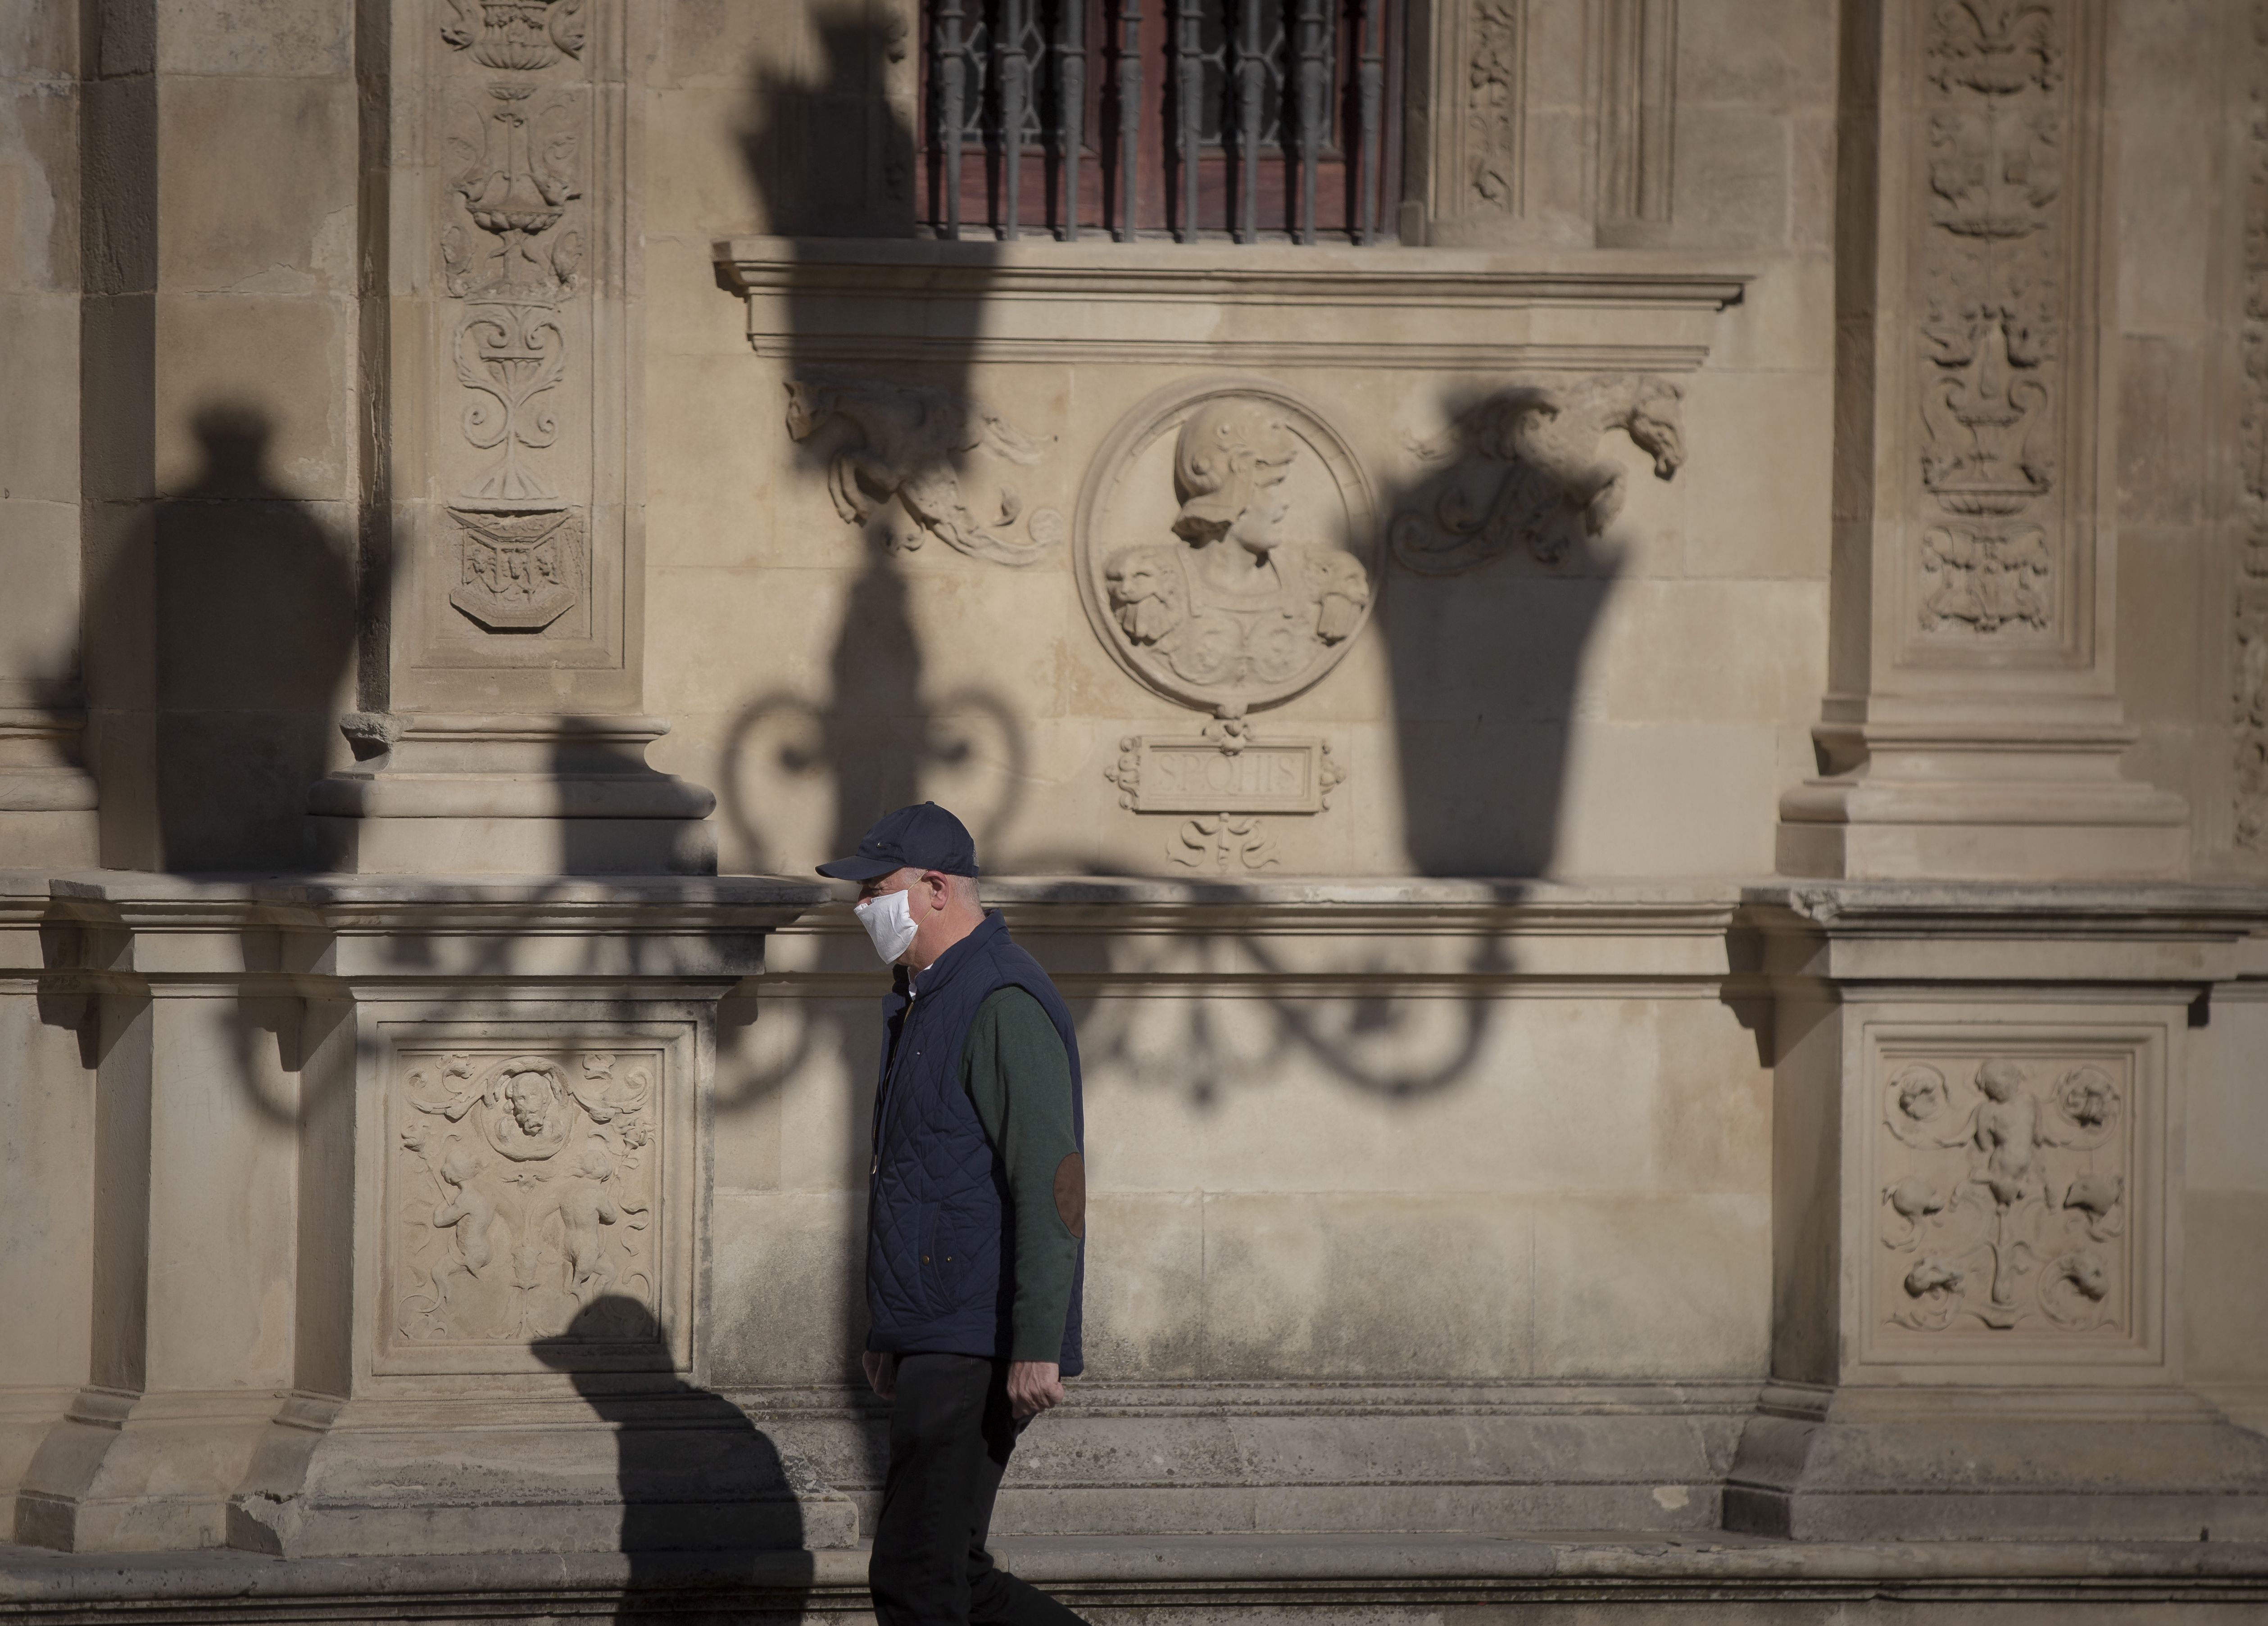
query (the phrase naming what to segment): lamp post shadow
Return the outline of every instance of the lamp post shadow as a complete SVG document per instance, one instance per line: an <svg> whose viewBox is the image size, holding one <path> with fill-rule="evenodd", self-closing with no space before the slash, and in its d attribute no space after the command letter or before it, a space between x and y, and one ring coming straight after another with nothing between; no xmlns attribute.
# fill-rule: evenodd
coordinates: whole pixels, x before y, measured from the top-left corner
<svg viewBox="0 0 2268 1626"><path fill-rule="evenodd" d="M563 1373L614 1435L622 1522L619 1549L629 1561L618 1623L683 1619L695 1599L735 1622L800 1621L813 1578L802 1494L818 1489L806 1469L791 1464L773 1441L725 1398L670 1373L635 1368L633 1363L668 1346L664 1330L647 1306L624 1295L606 1292L591 1300L561 1335L533 1341L529 1347L542 1363Z"/></svg>

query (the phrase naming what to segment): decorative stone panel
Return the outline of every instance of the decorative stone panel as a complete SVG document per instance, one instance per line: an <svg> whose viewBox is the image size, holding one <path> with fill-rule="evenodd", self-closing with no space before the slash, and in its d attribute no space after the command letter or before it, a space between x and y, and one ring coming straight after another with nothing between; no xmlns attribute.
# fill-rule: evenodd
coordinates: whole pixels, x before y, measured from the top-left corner
<svg viewBox="0 0 2268 1626"><path fill-rule="evenodd" d="M384 1122L376 1357L380 1372L513 1372L558 1365L562 1339L587 1345L587 1365L666 1366L689 1316L691 1131L689 1038L662 1029L536 1030L507 1024L394 1025L383 1067ZM549 1359L538 1362L530 1347L541 1339Z"/></svg>
<svg viewBox="0 0 2268 1626"><path fill-rule="evenodd" d="M394 409L401 421L386 444L404 554L394 574L393 703L401 710L439 712L461 706L465 670L482 671L496 710L608 710L635 704L642 526L635 482L640 430L633 202L624 181L636 116L626 92L630 9L573 0L423 0L395 17L396 126L402 131L394 218Z"/></svg>
<svg viewBox="0 0 2268 1626"><path fill-rule="evenodd" d="M2093 82L2094 7L2081 0L2009 4L1992 0L1951 0L1915 11L1921 63L1911 206L1914 211L1914 463L1918 546L1911 577L1914 655L1952 643L2071 646L2088 588L2091 401L2087 332L2094 291L2091 214L2097 158L2080 96Z"/></svg>
<svg viewBox="0 0 2268 1626"><path fill-rule="evenodd" d="M2255 854L2268 852L2268 8L2254 7L2249 16L2243 70L2249 117L2242 156L2242 178L2238 438L2239 478L2235 504L2236 565L2231 592L2234 617L2231 666L2234 739L2232 816L2235 844Z"/></svg>
<svg viewBox="0 0 2268 1626"><path fill-rule="evenodd" d="M1869 1121L1871 1173L1861 1195L1868 1210L1861 1306L1869 1357L1904 1363L2099 1360L2121 1350L2154 1359L2161 1291L2156 1166L2162 1130L2164 1086L2159 1036L2154 1030L2080 1034L1982 1027L1874 1033Z"/></svg>

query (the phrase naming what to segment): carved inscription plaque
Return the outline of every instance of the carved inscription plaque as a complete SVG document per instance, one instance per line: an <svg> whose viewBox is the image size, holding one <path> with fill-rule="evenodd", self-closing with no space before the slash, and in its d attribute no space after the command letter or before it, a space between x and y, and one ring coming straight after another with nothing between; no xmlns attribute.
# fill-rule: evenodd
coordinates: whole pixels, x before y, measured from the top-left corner
<svg viewBox="0 0 2268 1626"><path fill-rule="evenodd" d="M1138 813L1313 813L1324 809L1328 791L1340 777L1326 742L1319 739L1270 739L1249 743L1231 753L1212 739L1130 737L1122 741L1120 767L1112 776L1127 806Z"/></svg>
<svg viewBox="0 0 2268 1626"><path fill-rule="evenodd" d="M517 1365L538 1339L603 1345L653 1341L664 1313L660 1246L664 1104L671 1087L668 1049L647 1041L618 1045L597 1039L556 1047L504 1043L482 1048L400 1049L387 1083L381 1352L394 1370L479 1370L482 1352L512 1352Z"/></svg>
<svg viewBox="0 0 2268 1626"><path fill-rule="evenodd" d="M1879 1059L1870 1271L1874 1344L1915 1360L1955 1351L1971 1360L2023 1345L2022 1358L2051 1358L2054 1347L2139 1343L2151 1334L2145 1279L2151 1188L2145 1156L2153 1117L2147 1051L2137 1045L2030 1041L1991 1045L1893 1046Z"/></svg>
<svg viewBox="0 0 2268 1626"><path fill-rule="evenodd" d="M1267 739L1229 753L1212 739L1152 739L1131 736L1121 742L1121 757L1132 757L1113 776L1125 792L1125 804L1135 812L1275 812L1284 815L1322 812L1324 795L1339 778L1323 739Z"/></svg>

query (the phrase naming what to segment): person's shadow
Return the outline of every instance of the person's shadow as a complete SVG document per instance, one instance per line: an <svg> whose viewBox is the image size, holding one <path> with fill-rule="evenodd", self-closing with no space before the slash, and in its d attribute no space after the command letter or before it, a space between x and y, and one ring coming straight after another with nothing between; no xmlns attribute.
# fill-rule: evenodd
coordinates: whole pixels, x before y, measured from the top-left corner
<svg viewBox="0 0 2268 1626"><path fill-rule="evenodd" d="M300 500L273 468L274 422L259 408L223 401L200 408L191 424L202 456L194 482L158 504L150 557L120 562L129 575L147 570L146 584L114 578L105 583L97 614L110 618L145 594L151 691L145 702L155 772L154 792L150 847L111 855L173 870L296 871L311 866L304 816L307 785L323 776L337 747L336 716L351 699L350 678L356 654L356 595L349 541L324 519L328 505Z"/></svg>
<svg viewBox="0 0 2268 1626"><path fill-rule="evenodd" d="M620 1549L630 1560L619 1622L676 1617L695 1597L735 1620L801 1620L812 1576L802 1507L788 1467L776 1446L725 1399L666 1373L624 1369L626 1359L666 1346L662 1329L646 1306L624 1295L608 1293L585 1305L563 1335L534 1341L530 1348L546 1365L563 1372L615 1435L622 1515Z"/></svg>

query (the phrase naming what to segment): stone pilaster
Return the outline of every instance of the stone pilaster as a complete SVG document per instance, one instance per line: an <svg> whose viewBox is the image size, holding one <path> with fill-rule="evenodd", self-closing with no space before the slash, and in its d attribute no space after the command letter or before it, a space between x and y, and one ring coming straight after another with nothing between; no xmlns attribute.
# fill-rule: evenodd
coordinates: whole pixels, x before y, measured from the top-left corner
<svg viewBox="0 0 2268 1626"><path fill-rule="evenodd" d="M762 968L764 935L818 897L820 887L751 881L238 884L142 875L55 884L40 915L41 1026L75 1035L93 1078L92 1124L77 1126L103 1198L85 1242L59 1234L60 1269L85 1269L92 1299L83 1374L37 1442L17 1496L16 1541L85 1552L232 1545L284 1554L581 1551L850 1544L856 1515L707 1387L714 1038L721 1004ZM28 1392L0 1395L0 1444L17 1444Z"/></svg>
<svg viewBox="0 0 2268 1626"><path fill-rule="evenodd" d="M387 270L368 298L383 309L387 369L374 431L372 552L384 554L385 614L364 629L361 713L346 720L358 764L316 788L310 804L325 865L359 872L714 872L714 844L704 821L714 798L645 766L642 748L668 725L642 717L644 583L640 237L634 188L641 117L630 82L633 33L650 23L637 5L556 3L497 9L423 0L392 9L388 30L372 29L363 77L388 122L383 141L365 142L367 234Z"/></svg>
<svg viewBox="0 0 2268 1626"><path fill-rule="evenodd" d="M78 644L81 482L76 430L79 419L80 164L78 135L80 32L63 8L11 26L0 53L0 104L13 139L11 225L15 252L0 259L0 345L11 379L0 408L0 576L11 589L0 601L0 866L89 865L95 858L95 786L78 750L85 721Z"/></svg>
<svg viewBox="0 0 2268 1626"><path fill-rule="evenodd" d="M2257 1540L2268 1533L2268 1442L2235 1426L2183 1383L2184 1112L2196 1025L2209 1018L2210 988L2242 963L2237 945L2257 926L2257 896L2180 889L1996 889L1879 884L1794 888L1756 911L1749 953L1774 990L1773 1330L1771 1375L1725 1487L1727 1527L1808 1540L2112 1539Z"/></svg>
<svg viewBox="0 0 2268 1626"><path fill-rule="evenodd" d="M1815 734L1822 772L1782 799L1778 857L1783 873L1885 877L2109 878L2176 875L2187 857L2187 811L2180 798L2122 776L2119 758L2135 739L2116 696L2116 512L2112 489L2109 261L2103 251L2102 0L2061 0L2015 9L1867 0L1845 8L1837 234L1837 392L1830 685Z"/></svg>
<svg viewBox="0 0 2268 1626"><path fill-rule="evenodd" d="M1678 0L1585 0L1580 4L1534 8L1517 0L1447 0L1421 11L1411 44L1431 67L1412 81L1411 156L1402 235L1406 242L1465 245L1518 242L1633 247L1661 241L1671 216Z"/></svg>

